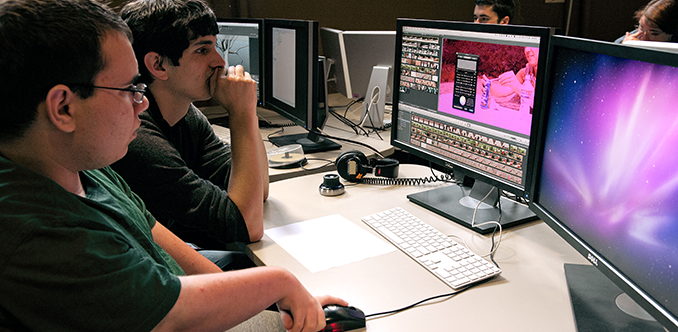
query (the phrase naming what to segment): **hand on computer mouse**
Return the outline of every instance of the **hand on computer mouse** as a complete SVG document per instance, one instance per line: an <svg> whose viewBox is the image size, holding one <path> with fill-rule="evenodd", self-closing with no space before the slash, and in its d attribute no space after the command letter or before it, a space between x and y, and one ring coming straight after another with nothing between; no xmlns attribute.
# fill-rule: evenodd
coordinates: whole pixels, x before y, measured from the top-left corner
<svg viewBox="0 0 678 332"><path fill-rule="evenodd" d="M329 304L349 305L347 302L339 298L327 295L313 297L313 303L305 301L309 300L304 298L303 294L295 294L294 297L303 297L299 299L289 298L277 303L280 310L282 322L286 330L291 331L313 332L321 330L325 325L325 316L322 307ZM307 305L302 305L296 301L306 302ZM297 305L293 305L288 301L297 302Z"/></svg>
<svg viewBox="0 0 678 332"><path fill-rule="evenodd" d="M322 332L348 331L365 327L366 325L364 312L356 307L339 305L328 305L323 307L323 310L325 314L326 321L326 325Z"/></svg>

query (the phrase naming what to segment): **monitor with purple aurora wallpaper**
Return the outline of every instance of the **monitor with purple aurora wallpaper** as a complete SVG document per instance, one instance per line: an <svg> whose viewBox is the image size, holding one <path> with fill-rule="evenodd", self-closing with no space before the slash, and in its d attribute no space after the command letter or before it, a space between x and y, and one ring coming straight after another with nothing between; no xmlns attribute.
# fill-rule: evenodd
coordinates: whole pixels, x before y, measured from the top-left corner
<svg viewBox="0 0 678 332"><path fill-rule="evenodd" d="M581 332L585 325L600 324L601 328L629 331L636 327L643 331L658 330L678 331L678 57L673 54L575 38L553 37L551 43L546 79L546 98L537 137L538 144L533 184L531 209L596 267L587 272L565 268L573 304L576 322ZM642 315L649 313L657 322L631 318L633 314ZM647 312L636 312L626 302L635 302ZM571 283L577 273L584 282L578 285ZM599 284L591 282L599 275L603 282ZM594 300L577 308L589 298Z"/></svg>

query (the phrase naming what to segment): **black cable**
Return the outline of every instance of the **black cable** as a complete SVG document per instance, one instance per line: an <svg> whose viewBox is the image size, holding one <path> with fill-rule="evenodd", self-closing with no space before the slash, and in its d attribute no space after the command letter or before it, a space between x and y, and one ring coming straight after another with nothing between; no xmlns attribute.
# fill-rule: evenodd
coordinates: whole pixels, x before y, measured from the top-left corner
<svg viewBox="0 0 678 332"><path fill-rule="evenodd" d="M380 158L384 157L378 150L371 146L367 144L348 139L341 138L328 135L315 131L313 131L314 134L323 137L335 140L338 140L347 142L365 147L375 152ZM279 133L284 132L284 128L281 128L281 129L268 135L267 134L267 139L270 143L270 138L271 136ZM305 129L310 133L312 131L306 128L303 129Z"/></svg>
<svg viewBox="0 0 678 332"><path fill-rule="evenodd" d="M409 186L420 185L428 183L441 182L446 182L452 177L446 174L446 178L442 179L435 176L426 177L420 178L395 178L373 177L362 178L357 180L358 183L373 185L396 185Z"/></svg>
<svg viewBox="0 0 678 332"><path fill-rule="evenodd" d="M412 308L423 303L436 299L444 297L451 297L459 294L465 291L473 286L474 285L467 286L457 291L451 293L443 294L431 297L425 299L415 303L402 308L389 311L376 313L367 315L365 315L365 318L376 316L380 316L392 314L401 312Z"/></svg>
<svg viewBox="0 0 678 332"><path fill-rule="evenodd" d="M442 182L457 184L457 186L460 182L455 179L454 178L454 173L447 173L440 171L446 176L443 178L439 178L439 181ZM433 165L431 161L429 161L429 168L431 172L432 176L438 178L434 171Z"/></svg>
<svg viewBox="0 0 678 332"><path fill-rule="evenodd" d="M364 101L364 97L360 97L362 98L358 98L358 99L351 102L347 105L345 111L344 116L345 118L351 106L357 103Z"/></svg>
<svg viewBox="0 0 678 332"><path fill-rule="evenodd" d="M360 145L369 149L375 152L380 158L384 158L384 156L378 150L371 146L367 144L360 142L348 139L337 137L332 136L316 132L318 135L326 138L348 142L352 144Z"/></svg>
<svg viewBox="0 0 678 332"><path fill-rule="evenodd" d="M368 136L369 138L369 133L362 128L362 127L348 119L346 117L339 114L335 111L330 109L330 114L334 116L337 119L352 129L356 134L361 135L358 131L359 128L362 132L362 135Z"/></svg>
<svg viewBox="0 0 678 332"><path fill-rule="evenodd" d="M367 112L366 113L367 118L368 118L373 129L372 132L376 133L379 138L383 141L383 139L379 133L378 132L374 125L373 119L372 119L368 108ZM369 132L368 135L369 137Z"/></svg>

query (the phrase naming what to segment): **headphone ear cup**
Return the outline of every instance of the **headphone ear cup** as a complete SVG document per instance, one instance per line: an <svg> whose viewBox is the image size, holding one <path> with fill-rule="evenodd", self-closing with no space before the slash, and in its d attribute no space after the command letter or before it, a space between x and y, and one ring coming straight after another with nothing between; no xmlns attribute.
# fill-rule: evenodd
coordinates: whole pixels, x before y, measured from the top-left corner
<svg viewBox="0 0 678 332"><path fill-rule="evenodd" d="M343 153L338 156L335 162L337 170L340 176L344 179L353 182L357 182L361 178L367 173L365 165L368 163L366 156L361 152L357 150L351 150Z"/></svg>
<svg viewBox="0 0 678 332"><path fill-rule="evenodd" d="M370 166L374 168L374 175L379 176L390 178L397 178L399 171L399 161L395 159L389 158L384 158L379 160L375 159L370 159Z"/></svg>

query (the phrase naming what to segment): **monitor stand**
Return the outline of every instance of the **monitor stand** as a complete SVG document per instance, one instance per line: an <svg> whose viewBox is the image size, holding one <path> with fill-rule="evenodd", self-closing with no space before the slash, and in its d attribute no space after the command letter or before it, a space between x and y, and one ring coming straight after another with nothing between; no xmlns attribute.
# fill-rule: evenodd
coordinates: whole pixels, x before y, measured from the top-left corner
<svg viewBox="0 0 678 332"><path fill-rule="evenodd" d="M279 136L274 136L268 138L271 143L279 147L282 146L294 144L301 144L304 154L340 149L341 145L319 135L313 132L302 134L298 134Z"/></svg>
<svg viewBox="0 0 678 332"><path fill-rule="evenodd" d="M452 185L408 195L407 198L413 202L464 226L481 234L488 234L494 230L496 224L477 225L489 221L498 221L500 216L499 201L501 201L501 222L502 228L506 228L539 219L527 206L504 197L499 196L493 186L476 180L468 195L468 187ZM473 215L477 205L490 191L493 191L480 205L476 214L475 221L476 226L472 226Z"/></svg>
<svg viewBox="0 0 678 332"><path fill-rule="evenodd" d="M566 264L564 265L576 326L578 332L608 332L619 331L632 332L636 331L641 332L665 332L664 328L600 271L596 267L589 265Z"/></svg>

